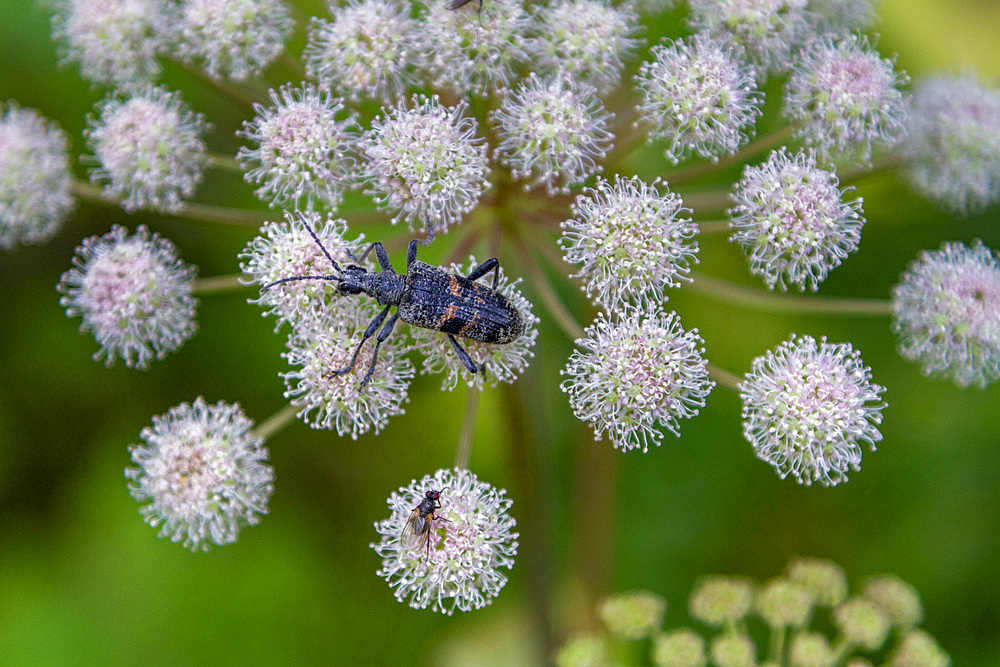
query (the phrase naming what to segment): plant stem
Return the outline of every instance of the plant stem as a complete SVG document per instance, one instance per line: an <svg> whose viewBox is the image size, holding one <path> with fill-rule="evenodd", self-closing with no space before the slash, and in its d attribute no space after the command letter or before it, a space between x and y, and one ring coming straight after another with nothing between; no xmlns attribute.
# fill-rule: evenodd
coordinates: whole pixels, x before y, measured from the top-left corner
<svg viewBox="0 0 1000 667"><path fill-rule="evenodd" d="M242 177L243 171L235 157L211 152L208 156L208 166L229 172L237 173Z"/></svg>
<svg viewBox="0 0 1000 667"><path fill-rule="evenodd" d="M253 430L254 434L265 441L290 423L294 420L298 410L296 406L289 404L283 407L266 420L262 422Z"/></svg>
<svg viewBox="0 0 1000 667"><path fill-rule="evenodd" d="M468 387L467 390L465 410L460 434L455 467L461 469L468 469L471 453L472 440L481 390L475 387Z"/></svg>
<svg viewBox="0 0 1000 667"><path fill-rule="evenodd" d="M709 378L717 383L730 389L738 391L741 380L738 376L709 362L707 366Z"/></svg>
<svg viewBox="0 0 1000 667"><path fill-rule="evenodd" d="M522 238L515 236L514 243L532 283L558 325L571 340L575 340L584 336L584 329L575 319L560 299L552 286L544 275L537 263L525 246Z"/></svg>
<svg viewBox="0 0 1000 667"><path fill-rule="evenodd" d="M695 221L699 229L699 233L703 235L708 234L726 233L730 231L730 225L729 220L725 219L700 222L702 221Z"/></svg>
<svg viewBox="0 0 1000 667"><path fill-rule="evenodd" d="M241 274L227 275L196 279L193 284L192 293L199 295L208 295L228 292L238 290L244 290L247 286L240 282Z"/></svg>
<svg viewBox="0 0 1000 667"><path fill-rule="evenodd" d="M686 166L667 174L666 179L670 185L686 182L743 161L756 154L781 144L791 137L798 127L794 125L787 125L766 135L762 135L751 141L733 155L725 156L714 162L707 160Z"/></svg>
<svg viewBox="0 0 1000 667"><path fill-rule="evenodd" d="M804 313L843 316L857 316L886 317L891 315L891 304L888 300L842 297L801 296L767 292L757 289L739 285L701 274L695 274L688 288L735 305L751 309L775 313Z"/></svg>

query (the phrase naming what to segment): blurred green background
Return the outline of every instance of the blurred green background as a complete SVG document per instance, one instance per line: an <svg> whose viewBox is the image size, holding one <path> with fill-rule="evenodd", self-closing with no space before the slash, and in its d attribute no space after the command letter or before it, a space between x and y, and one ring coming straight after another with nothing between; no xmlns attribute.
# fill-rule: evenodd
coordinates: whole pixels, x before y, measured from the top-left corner
<svg viewBox="0 0 1000 667"><path fill-rule="evenodd" d="M380 561L369 547L391 491L453 462L466 392L440 393L438 377L417 377L405 415L391 419L384 432L354 441L294 423L267 442L278 480L268 516L233 545L193 555L142 523L121 472L130 462L126 448L154 416L196 396L239 403L259 423L282 407L283 339L241 293L202 297L198 334L179 351L144 372L93 362L96 343L65 316L54 288L82 238L106 232L112 224L146 225L171 239L203 278L238 272L237 254L254 235L254 228L205 224L81 203L74 218L50 244L0 255L0 664L237 664L326 663L442 665L539 663L573 631L593 627L593 602L600 595L643 587L668 598L667 627L688 623L684 604L695 580L707 573L743 574L762 579L775 575L796 555L830 558L846 568L852 584L872 574L894 572L920 590L928 629L959 665L1000 665L1000 386L965 390L921 377L918 367L898 358L888 319L773 315L727 306L681 289L669 299L687 327L701 330L711 362L737 374L793 332L852 342L886 391L882 442L840 488L802 488L759 461L741 435L739 396L718 386L701 413L649 454L615 452L574 418L557 384L572 343L551 321L529 284L526 290L543 321L531 369L514 386L487 390L481 398L470 467L484 480L508 490L521 534L521 550L508 585L491 607L451 618L399 604L375 571ZM868 219L860 251L828 278L819 294L883 298L920 249L937 249L943 240L982 241L1000 249L1000 208L960 220L942 213L887 174L859 182ZM1000 14L996 1L891 0L882 6L879 47L910 74L973 69L996 85L1000 64L995 43ZM73 155L83 154L85 118L102 94L56 63L45 6L26 0L0 2L0 100L12 99L58 121L71 136ZM232 155L241 143L232 135L251 114L172 66L166 80L214 124L209 148ZM703 238L699 271L757 287L741 255L721 238ZM196 199L260 209L247 186L234 175L210 173ZM593 313L578 290L561 278L556 286L581 321ZM666 168L655 148L636 161L636 172L650 178ZM769 88L767 116L773 122L780 94ZM355 196L341 213L348 219L367 200ZM677 33L667 22L645 34ZM382 227L354 228L378 239ZM505 261L509 274L520 276L516 261Z"/></svg>

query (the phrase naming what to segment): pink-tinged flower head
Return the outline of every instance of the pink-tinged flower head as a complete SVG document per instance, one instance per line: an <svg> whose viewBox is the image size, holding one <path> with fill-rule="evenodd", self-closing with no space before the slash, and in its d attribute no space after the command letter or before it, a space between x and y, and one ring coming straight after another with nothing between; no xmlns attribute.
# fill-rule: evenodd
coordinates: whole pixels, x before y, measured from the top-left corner
<svg viewBox="0 0 1000 667"><path fill-rule="evenodd" d="M905 173L912 186L919 192L948 210L961 214L979 211L1000 201L1000 90L984 86L972 75L957 76L941 75L921 81L914 92L907 127L908 133L901 152L907 160Z"/></svg>
<svg viewBox="0 0 1000 667"><path fill-rule="evenodd" d="M771 464L783 479L791 473L800 484L811 485L814 481L830 487L846 480L849 468L859 470L862 454L860 442L867 442L873 450L882 436L876 427L881 423L884 404L879 397L886 389L871 382L871 373L850 344L833 344L807 336L793 336L773 350L756 358L740 387L743 410L743 432L759 457Z"/></svg>
<svg viewBox="0 0 1000 667"><path fill-rule="evenodd" d="M179 56L185 61L199 65L211 78L241 81L259 74L284 50L284 43L294 27L289 7L283 0L185 0L180 9L176 28L175 47Z"/></svg>
<svg viewBox="0 0 1000 667"><path fill-rule="evenodd" d="M297 416L312 428L334 430L341 436L349 435L353 439L372 430L378 434L391 417L404 412L403 404L408 400L408 390L414 371L412 363L404 356L407 351L405 334L397 330L379 347L378 358L368 382L363 386L375 349L375 335L367 341L351 370L340 375L335 372L347 368L369 322L382 309L371 302L355 297L353 311L343 310L338 317L329 317L325 320L304 320L294 325L287 342L287 351L282 354L296 370L281 374L286 384L285 396L299 411Z"/></svg>
<svg viewBox="0 0 1000 667"><path fill-rule="evenodd" d="M805 5L807 0L690 0L691 26L694 31L706 33L716 40L730 40L744 49L745 56L761 81L770 73L784 72L792 62L791 54L812 32L806 19Z"/></svg>
<svg viewBox="0 0 1000 667"><path fill-rule="evenodd" d="M550 195L569 192L571 186L581 182L603 169L598 162L606 156L612 147L614 136L608 129L614 114L609 114L591 86L561 76L544 80L531 73L527 79L521 82L516 90L505 95L500 107L491 113L491 121L496 129L499 140L496 150L496 158L512 171L513 178L528 180L525 190L543 184Z"/></svg>
<svg viewBox="0 0 1000 667"><path fill-rule="evenodd" d="M749 260L751 272L762 277L772 290L776 285L785 290L788 284L815 291L831 270L840 265L847 256L858 249L864 221L861 198L845 202L844 195L850 188L841 189L835 171L818 168L813 151L800 151L791 156L783 148L773 152L762 165L747 165L732 197L736 206L729 211L734 232L730 240L739 244Z"/></svg>
<svg viewBox="0 0 1000 667"><path fill-rule="evenodd" d="M383 561L377 574L385 579L400 602L406 601L413 608L427 608L450 615L456 610L467 611L489 605L508 581L503 569L512 569L518 548L516 522L509 512L512 502L503 490L498 490L467 470L440 470L393 492L387 500L391 517L374 524L381 541L370 545ZM427 534L415 538L407 520L425 498L428 491L440 491L439 507L428 520Z"/></svg>
<svg viewBox="0 0 1000 667"><path fill-rule="evenodd" d="M11 250L22 244L44 244L57 233L75 205L71 192L72 177L69 170L68 137L58 125L30 109L22 109L11 103L0 106L0 217L0 248Z"/></svg>
<svg viewBox="0 0 1000 667"><path fill-rule="evenodd" d="M543 75L564 77L575 81L589 83L604 95L621 85L624 61L630 59L642 41L633 37L639 26L638 18L629 3L614 7L602 0L558 0L550 5L538 5L535 36L529 40L527 48L530 62Z"/></svg>
<svg viewBox="0 0 1000 667"><path fill-rule="evenodd" d="M953 664L948 653L944 651L933 637L923 630L919 629L913 629L906 634L893 652L887 664L891 667L948 667Z"/></svg>
<svg viewBox="0 0 1000 667"><path fill-rule="evenodd" d="M170 14L168 0L57 0L52 21L52 38L57 41L63 63L79 63L81 77L92 82L122 88L154 80L161 68L156 58L167 49Z"/></svg>
<svg viewBox="0 0 1000 667"><path fill-rule="evenodd" d="M982 388L1000 378L1000 260L996 252L984 246L977 240L971 247L958 243L945 243L937 252L924 251L909 267L892 291L893 330L897 333L899 353L906 359L920 363L924 374L949 379L962 388L972 385Z"/></svg>
<svg viewBox="0 0 1000 667"><path fill-rule="evenodd" d="M246 276L245 283L263 287L281 279L296 276L328 276L337 274L334 267L305 227L303 220L312 228L332 258L342 267L352 264L360 265L369 270L374 269L370 255L362 262L359 257L367 248L363 234L351 240L346 239L347 227L345 220L334 219L330 213L324 218L317 212L301 212L298 217L286 212L284 222L267 222L256 236L239 255L243 262L239 265ZM284 321L294 325L305 320L321 322L349 317L362 297L341 294L335 281L315 280L300 280L276 285L249 301L265 308L264 314L277 316L276 331Z"/></svg>
<svg viewBox="0 0 1000 667"><path fill-rule="evenodd" d="M195 310L198 301L190 296L196 268L184 264L178 257L172 243L140 226L131 237L123 227L114 226L110 232L100 237L94 236L84 240L73 259L74 267L62 275L57 289L64 294L60 301L69 317L82 316L81 332L92 331L101 348L94 356L95 361L103 358L110 368L119 355L129 367L146 368L153 358L163 359L167 353L179 348L196 331Z"/></svg>
<svg viewBox="0 0 1000 667"><path fill-rule="evenodd" d="M870 28L877 18L875 7L877 0L808 0L806 7L806 18L817 34L830 33L840 35L846 35L853 32Z"/></svg>
<svg viewBox="0 0 1000 667"><path fill-rule="evenodd" d="M821 155L834 159L845 156L870 163L874 147L894 144L903 135L906 110L900 86L909 79L905 74L895 71L893 60L881 58L865 37L851 35L840 39L829 36L816 39L805 47L797 57L785 89L784 112L791 120L802 124L798 134L807 143L817 148Z"/></svg>
<svg viewBox="0 0 1000 667"><path fill-rule="evenodd" d="M121 200L121 204L129 213L142 209L151 209L163 212L176 212L182 207L184 199L190 197L201 180L207 149L201 138L207 128L203 115L192 112L182 100L179 92L168 92L165 88L148 86L126 97L110 96L97 105L97 115L88 118L88 128L85 132L88 145L95 154L83 159L100 166L90 170L90 180L97 185L102 185L108 198Z"/></svg>
<svg viewBox="0 0 1000 667"><path fill-rule="evenodd" d="M732 154L753 134L755 120L762 114L763 94L758 92L753 71L743 60L743 49L712 38L704 33L688 38L654 46L652 50L653 59L641 64L636 80L642 98L636 108L640 118L637 123L651 126L647 139L668 141L665 156L675 164L693 154L713 159Z"/></svg>
<svg viewBox="0 0 1000 667"><path fill-rule="evenodd" d="M461 380L468 386L481 390L487 386L496 386L498 382L513 383L526 369L534 354L533 350L538 334L536 326L539 320L532 312L533 305L523 296L518 288L521 279L511 281L501 266L496 290L510 301L520 314L525 326L524 332L515 340L506 344L492 344L460 337L456 337L478 369L477 373L471 374L460 360L448 338L441 332L414 326L409 329L415 347L424 357L422 373L443 373L442 390L453 390ZM466 265L452 264L450 270L455 273L466 277L479 263L474 256ZM492 287L494 273L491 271L476 281L487 287Z"/></svg>
<svg viewBox="0 0 1000 667"><path fill-rule="evenodd" d="M481 9L475 0L456 10L447 9L447 1L429 2L423 18L421 31L425 65L436 85L453 91L461 96L485 97L499 89L509 86L516 76L515 70L529 58L525 50L525 35L531 24L521 0L496 0L484 2Z"/></svg>
<svg viewBox="0 0 1000 667"><path fill-rule="evenodd" d="M476 136L478 125L475 119L464 115L468 105L463 101L453 107L442 106L437 96L430 98L414 95L412 109L402 103L373 121L361 144L363 178L367 186L365 192L373 196L379 209L397 212L392 222L406 220L411 229L443 232L461 221L462 215L472 210L488 186L489 166L485 139Z"/></svg>
<svg viewBox="0 0 1000 667"><path fill-rule="evenodd" d="M676 313L661 315L633 311L619 320L609 320L600 312L592 325L585 329L584 338L577 340L578 349L573 352L565 369L560 372L566 377L560 388L568 394L572 409L578 418L591 423L597 440L607 433L614 447L626 451L640 448L645 452L651 444L660 445L663 437L658 425L679 436L679 419L696 416L714 385L709 379L702 341L696 329L685 332Z"/></svg>
<svg viewBox="0 0 1000 667"><path fill-rule="evenodd" d="M317 203L330 210L336 210L343 198L343 191L350 186L354 177L357 121L354 113L344 113L343 101L318 90L309 83L299 87L283 86L279 92L271 91L272 107L254 104L256 117L245 124L241 134L254 144L254 148L240 147L237 157L245 172L245 181L259 185L254 195L273 206L289 205L297 209L301 206L310 209Z"/></svg>
<svg viewBox="0 0 1000 667"><path fill-rule="evenodd" d="M317 80L321 87L328 88L353 101L369 98L388 103L398 100L406 89L417 81L414 72L420 53L420 24L410 16L410 4L395 0L350 0L342 6L330 3L333 21L314 18L309 29L308 41L302 55L307 75Z"/></svg>
<svg viewBox="0 0 1000 667"><path fill-rule="evenodd" d="M635 177L627 179L616 176L614 185L599 176L595 189L585 189L572 206L573 218L562 223L563 233L560 241L567 262L580 265L580 272L571 276L582 279L584 288L594 301L610 311L620 312L632 307L646 308L659 306L666 298L665 289L679 287L690 271L690 264L697 261L698 245L694 238L698 231L680 197L658 179L648 184Z"/></svg>
<svg viewBox="0 0 1000 667"><path fill-rule="evenodd" d="M132 459L138 467L124 469L130 493L141 504L140 513L149 525L160 528L159 537L167 537L193 551L207 551L211 542L219 546L235 542L242 527L256 525L267 511L267 504L273 491L274 471L267 462L268 452L260 438L251 431L253 423L237 404L218 403L210 406L200 396L192 404L184 403L153 419L153 426L143 429L141 436L146 444L129 446Z"/></svg>

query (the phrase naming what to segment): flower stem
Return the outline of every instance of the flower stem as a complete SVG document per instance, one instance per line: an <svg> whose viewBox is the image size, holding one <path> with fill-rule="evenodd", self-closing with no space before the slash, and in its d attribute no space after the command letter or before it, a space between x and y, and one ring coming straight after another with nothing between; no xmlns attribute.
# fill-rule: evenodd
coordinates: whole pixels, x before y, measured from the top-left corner
<svg viewBox="0 0 1000 667"><path fill-rule="evenodd" d="M455 467L461 469L468 469L471 453L472 441L479 400L480 390L474 387L468 387L467 390L465 410L460 434Z"/></svg>
<svg viewBox="0 0 1000 667"><path fill-rule="evenodd" d="M720 219L722 220L699 221L695 221L699 229L699 233L703 235L708 234L716 234L730 232L730 222L726 219Z"/></svg>
<svg viewBox="0 0 1000 667"><path fill-rule="evenodd" d="M193 293L199 295L208 295L246 289L246 286L240 282L241 274L232 274L207 278L201 278L194 281L192 289Z"/></svg>
<svg viewBox="0 0 1000 667"><path fill-rule="evenodd" d="M253 433L265 441L290 423L294 420L298 410L296 406L289 404L279 410L266 420L262 422L253 430Z"/></svg>
<svg viewBox="0 0 1000 667"><path fill-rule="evenodd" d="M860 316L883 317L891 315L891 303L887 300L862 298L802 296L773 293L739 285L701 274L695 274L689 288L729 303L751 309L775 313L805 313L840 316Z"/></svg>
<svg viewBox="0 0 1000 667"><path fill-rule="evenodd" d="M514 237L514 243L518 253L521 257L532 284L546 305L557 324L572 341L584 336L584 329L575 319L563 303L524 244L523 238Z"/></svg>
<svg viewBox="0 0 1000 667"><path fill-rule="evenodd" d="M235 157L216 153L211 153L208 157L208 167L217 168L224 171L236 173L242 176L243 171Z"/></svg>
<svg viewBox="0 0 1000 667"><path fill-rule="evenodd" d="M699 162L686 166L667 174L666 179L671 186L689 181L744 161L750 157L785 142L797 129L797 125L787 125L766 135L758 137L747 144L733 155L726 156L714 162L707 160Z"/></svg>
<svg viewBox="0 0 1000 667"><path fill-rule="evenodd" d="M741 380L738 376L709 362L707 366L710 379L714 381L718 384L727 388L738 391Z"/></svg>

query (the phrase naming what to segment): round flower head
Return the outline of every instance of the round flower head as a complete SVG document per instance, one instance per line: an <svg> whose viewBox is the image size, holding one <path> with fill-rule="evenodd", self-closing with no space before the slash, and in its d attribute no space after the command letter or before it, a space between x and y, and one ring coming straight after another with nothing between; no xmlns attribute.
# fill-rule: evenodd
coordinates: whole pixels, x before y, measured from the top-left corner
<svg viewBox="0 0 1000 667"><path fill-rule="evenodd" d="M57 287L64 295L60 301L69 317L82 316L81 332L92 331L101 348L94 356L95 361L103 358L110 368L119 355L128 367L145 368L153 358L163 359L167 353L179 348L196 331L195 312L197 300L190 296L195 269L179 260L172 243L140 226L132 237L123 227L115 226L106 235L87 238L76 250L73 268L63 274Z"/></svg>
<svg viewBox="0 0 1000 667"><path fill-rule="evenodd" d="M349 435L353 439L371 430L378 434L390 417L404 412L403 405L408 399L408 390L414 371L412 363L405 356L404 337L397 332L377 348L377 361L368 380L364 385L376 346L374 338L369 340L355 361L354 355L367 325L380 310L369 302L355 300L353 312L345 310L324 320L303 320L294 326L287 343L288 351L282 354L296 370L281 374L286 384L285 398L290 398L293 406L300 408L298 415L310 428L335 430L340 436ZM355 363L349 372L337 373L351 365L353 359Z"/></svg>
<svg viewBox="0 0 1000 667"><path fill-rule="evenodd" d="M734 232L730 240L739 244L748 258L751 272L762 277L772 290L777 284L784 291L789 283L805 289L817 290L819 283L851 253L857 250L864 222L861 198L845 202L842 197L850 188L841 189L835 172L818 168L813 152L799 151L792 157L783 148L771 153L767 161L757 166L747 165L732 197L736 206L729 211Z"/></svg>
<svg viewBox="0 0 1000 667"><path fill-rule="evenodd" d="M185 0L179 11L175 43L178 55L187 62L199 64L209 77L241 81L259 74L283 51L285 41L295 25L290 17L288 5L282 0Z"/></svg>
<svg viewBox="0 0 1000 667"><path fill-rule="evenodd" d="M905 173L912 186L922 194L949 210L961 214L979 211L1000 201L1000 90L986 88L972 74L959 77L943 75L921 81L914 92L907 124L907 137L901 151L907 160Z"/></svg>
<svg viewBox="0 0 1000 667"><path fill-rule="evenodd" d="M535 36L528 41L527 48L530 62L542 75L556 75L576 81L589 83L604 95L621 85L624 60L631 58L642 41L633 37L640 25L634 10L628 3L615 7L601 0L561 0L548 5L540 5L537 10Z"/></svg>
<svg viewBox="0 0 1000 667"><path fill-rule="evenodd" d="M652 652L652 663L658 667L702 667L706 666L705 641L700 635L690 628L680 628L654 637Z"/></svg>
<svg viewBox="0 0 1000 667"><path fill-rule="evenodd" d="M91 182L104 186L105 196L120 200L124 209L131 212L141 209L152 209L162 212L176 212L183 206L183 199L191 196L202 177L206 147L201 137L207 128L204 117L189 110L177 92L168 92L165 88L148 86L128 97L109 96L97 106L98 116L88 117L87 143L95 155L83 158L100 166L90 171Z"/></svg>
<svg viewBox="0 0 1000 667"><path fill-rule="evenodd" d="M923 618L923 611L919 595L911 585L894 575L881 575L870 579L865 582L863 589L863 596L878 605L889 618L891 623L895 626L911 627L920 623Z"/></svg>
<svg viewBox="0 0 1000 667"><path fill-rule="evenodd" d="M971 384L982 388L1000 378L1000 260L996 252L984 246L977 239L971 248L961 243L945 243L937 252L924 251L909 267L892 291L893 330L897 333L899 353L906 359L920 363L924 374L946 378L963 388Z"/></svg>
<svg viewBox="0 0 1000 667"><path fill-rule="evenodd" d="M660 445L664 434L656 427L657 423L679 437L679 419L697 415L714 385L708 378L703 342L696 329L684 332L676 313L661 315L634 311L618 320L610 321L601 313L575 344L586 351L574 350L565 369L560 372L568 378L561 383L561 389L568 394L572 409L579 419L591 422L597 440L607 433L614 447L626 451L639 448L646 452L650 444Z"/></svg>
<svg viewBox="0 0 1000 667"><path fill-rule="evenodd" d="M412 229L446 232L448 227L459 223L463 214L473 210L482 193L490 186L486 140L476 136L478 125L475 119L463 115L468 105L463 101L453 107L443 107L436 96L430 98L414 95L412 109L407 109L403 103L374 120L361 145L364 179L368 186L365 192L373 196L378 207L400 212L391 221L406 220Z"/></svg>
<svg viewBox="0 0 1000 667"><path fill-rule="evenodd" d="M798 134L807 143L816 147L824 157L837 158L844 156L870 163L873 147L896 142L904 131L905 104L899 86L907 81L906 75L895 71L893 61L881 58L865 37L851 35L835 41L835 37L827 36L814 40L798 54L785 89L784 112L793 121L803 124Z"/></svg>
<svg viewBox="0 0 1000 667"><path fill-rule="evenodd" d="M506 492L481 481L470 471L457 468L453 470L440 470L392 493L388 499L390 517L374 524L381 538L379 543L370 545L383 560L377 574L387 581L400 602L407 601L412 608L428 608L450 615L456 610L467 611L489 605L508 581L502 570L513 568L518 545L515 520L508 513L513 502L506 497ZM427 491L438 491L440 507L424 519L427 523L408 521L427 496ZM421 525L426 527L426 533L418 532Z"/></svg>
<svg viewBox="0 0 1000 667"><path fill-rule="evenodd" d="M846 480L849 467L859 471L862 452L859 441L867 441L873 450L882 436L876 427L881 423L884 403L878 398L885 388L871 383L871 373L850 344L829 344L824 337L818 342L810 336L793 337L754 361L751 370L740 385L744 435L753 447L758 457L770 463L784 479L790 472L799 483L810 485L815 481L830 487Z"/></svg>
<svg viewBox="0 0 1000 667"><path fill-rule="evenodd" d="M254 195L273 206L290 205L298 210L301 203L310 210L317 201L327 208L335 210L343 200L343 190L350 186L354 173L355 162L352 156L357 138L354 131L358 126L355 115L349 112L341 121L336 118L345 109L342 101L318 90L309 83L299 87L283 86L279 93L271 91L272 107L254 104L257 117L245 124L241 134L254 144L254 148L240 147L237 157L246 173L245 181L260 185Z"/></svg>
<svg viewBox="0 0 1000 667"><path fill-rule="evenodd" d="M728 40L744 48L746 58L754 69L759 80L764 80L769 73L785 72L792 60L791 55L794 49L802 43L811 31L806 19L805 5L807 0L689 0L691 26L694 32L703 32L717 40Z"/></svg>
<svg viewBox="0 0 1000 667"><path fill-rule="evenodd" d="M460 381L481 390L487 385L494 386L499 382L511 383L527 368L538 333L536 326L539 320L532 312L532 304L523 296L518 288L521 279L510 281L500 267L496 288L520 313L525 326L524 332L514 341L506 344L491 344L465 338L458 339L478 369L477 373L471 374L459 358L448 338L440 332L419 327L411 327L410 332L414 342L414 347L425 355L422 373L446 373L442 383L442 390L455 388ZM469 263L464 266L453 264L449 269L458 275L467 276L480 264L474 257L470 257ZM494 274L492 270L476 281L487 287L492 287Z"/></svg>
<svg viewBox="0 0 1000 667"><path fill-rule="evenodd" d="M267 463L268 453L261 438L252 432L253 423L243 412L239 405L221 402L210 406L200 396L192 404L184 403L153 419L153 426L143 429L141 436L146 444L129 446L131 458L138 467L124 469L131 495L141 504L140 513L151 527L160 526L159 536L181 543L192 551L207 550L210 542L221 546L235 541L243 525L256 525L267 511L267 504L273 491L274 472Z"/></svg>
<svg viewBox="0 0 1000 667"><path fill-rule="evenodd" d="M656 594L646 591L636 591L607 598L599 605L598 611L599 615L612 636L625 641L643 639L651 636L661 628L667 605L666 600Z"/></svg>
<svg viewBox="0 0 1000 667"><path fill-rule="evenodd" d="M668 140L665 156L675 164L694 153L715 160L721 156L733 154L752 135L756 118L762 114L763 94L757 91L753 72L743 60L741 47L731 47L702 33L689 38L653 46L651 61L643 62L636 77L641 97L637 109L640 119L635 124L652 126L646 140Z"/></svg>
<svg viewBox="0 0 1000 667"><path fill-rule="evenodd" d="M59 126L30 109L22 109L11 103L0 107L0 237L0 248L11 250L21 244L40 244L46 242L57 233L75 205L71 192L72 177L69 170L68 137Z"/></svg>
<svg viewBox="0 0 1000 667"><path fill-rule="evenodd" d="M921 629L913 629L902 639L887 664L891 667L949 667L952 663L949 655L941 648L933 637Z"/></svg>
<svg viewBox="0 0 1000 667"><path fill-rule="evenodd" d="M868 652L872 652L881 648L885 641L891 627L890 619L882 609L873 602L859 597L853 597L833 610L833 619L844 640Z"/></svg>
<svg viewBox="0 0 1000 667"><path fill-rule="evenodd" d="M324 247L341 267L354 264L373 269L368 257L364 262L358 258L366 250L363 234L348 242L345 236L348 229L345 221L328 216L324 219L317 212L302 212L296 217L286 212L284 222L269 222L262 227L259 235L252 240L240 254L242 261L240 266L246 277L243 283L263 287L279 280L295 276L330 276L336 271L323 251ZM306 320L317 322L341 318L357 309L358 298L352 295L344 295L337 288L336 281L301 280L275 285L248 302L257 304L266 309L263 315L275 315L278 319L275 330L284 322L294 324ZM322 249L306 228L307 223L322 243Z"/></svg>
<svg viewBox="0 0 1000 667"><path fill-rule="evenodd" d="M692 239L699 232L678 194L671 193L664 182L661 195L659 178L648 184L635 177L627 179L616 176L614 185L599 177L595 189L585 189L572 206L573 218L562 223L563 234L560 240L567 262L581 265L579 273L572 275L584 280L584 289L599 304L610 311L621 312L633 306L644 308L657 307L666 299L665 288L678 287L689 272L691 262L697 262L698 243Z"/></svg>
<svg viewBox="0 0 1000 667"><path fill-rule="evenodd" d="M813 607L813 598L808 589L801 585L783 578L775 578L764 584L759 590L755 599L755 604L759 616L773 629L778 629L790 626L799 628L805 625L808 620Z"/></svg>
<svg viewBox="0 0 1000 667"><path fill-rule="evenodd" d="M837 664L836 655L825 636L817 632L797 632L793 638L789 650L790 664L800 667L833 667Z"/></svg>
<svg viewBox="0 0 1000 667"><path fill-rule="evenodd" d="M447 2L430 2L422 23L422 39L426 67L436 85L453 91L462 96L472 95L485 97L499 88L509 86L515 75L515 68L527 60L524 36L529 26L530 21L520 0L487 0L480 9L474 0L457 10L448 9Z"/></svg>
<svg viewBox="0 0 1000 667"><path fill-rule="evenodd" d="M495 157L505 166L510 168L515 179L530 179L525 190L543 183L549 195L570 192L570 186L581 182L603 169L598 162L610 152L614 135L608 130L613 115L607 112L592 87L561 76L543 81L532 72L526 80L521 82L515 92L505 95L500 107L491 112L491 121L496 129L499 140Z"/></svg>
<svg viewBox="0 0 1000 667"><path fill-rule="evenodd" d="M554 658L554 664L558 667L600 667L608 664L609 651L607 642L602 635L590 633L579 633L569 638L563 646L559 649Z"/></svg>
<svg viewBox="0 0 1000 667"><path fill-rule="evenodd" d="M842 35L869 28L876 20L875 6L878 0L808 0L806 7L806 18L817 34L828 33Z"/></svg>
<svg viewBox="0 0 1000 667"><path fill-rule="evenodd" d="M153 80L161 69L156 57L166 49L167 39L165 28L170 24L167 0L59 0L55 5L52 21L52 38L58 42L62 63L79 63L81 75L86 80L119 88Z"/></svg>
<svg viewBox="0 0 1000 667"><path fill-rule="evenodd" d="M730 627L744 618L752 608L753 596L753 584L749 579L725 576L713 576L704 579L692 592L689 602L689 609L692 617L714 627Z"/></svg>
<svg viewBox="0 0 1000 667"><path fill-rule="evenodd" d="M742 632L737 630L722 633L713 638L710 646L711 664L720 667L752 667L757 665L757 649L752 639Z"/></svg>
<svg viewBox="0 0 1000 667"><path fill-rule="evenodd" d="M310 26L307 44L302 55L307 75L315 78L322 87L331 89L353 101L370 98L387 103L398 99L406 89L417 81L413 71L419 52L419 36L420 24L409 16L410 5L397 0L350 0L342 7L330 2L333 21L314 18Z"/></svg>
<svg viewBox="0 0 1000 667"><path fill-rule="evenodd" d="M817 605L830 607L840 604L847 596L848 586L845 572L837 564L827 560L817 559L799 558L792 561L788 567L788 579L800 584L808 589Z"/></svg>

